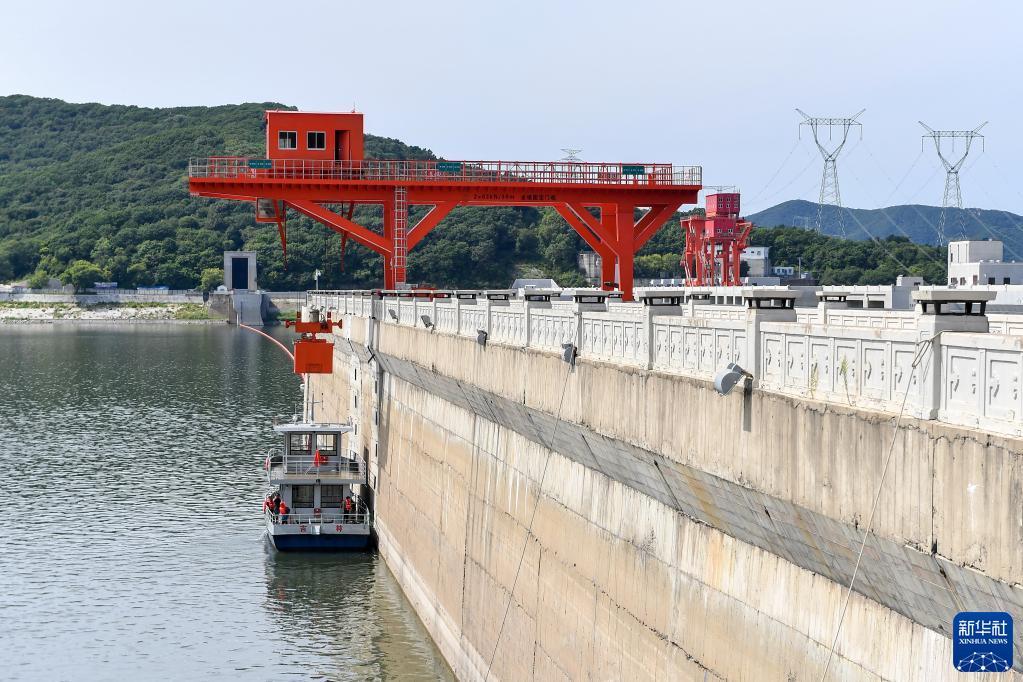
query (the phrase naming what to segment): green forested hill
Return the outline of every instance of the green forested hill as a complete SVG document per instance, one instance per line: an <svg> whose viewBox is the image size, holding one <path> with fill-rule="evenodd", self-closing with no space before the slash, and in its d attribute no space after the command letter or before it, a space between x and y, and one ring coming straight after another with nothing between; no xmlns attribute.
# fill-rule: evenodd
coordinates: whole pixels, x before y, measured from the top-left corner
<svg viewBox="0 0 1023 682"><path fill-rule="evenodd" d="M261 286L276 290L310 288L314 269L322 270L321 287L378 287L381 274L380 257L350 241L342 270L339 235L304 218L289 218L288 270L284 270L275 227L254 224L252 205L189 197L186 179L188 157L218 154L263 155L263 110L284 107L275 103L157 109L81 104L16 95L0 98L0 283L34 275L59 277L74 261L90 261L123 287L160 284L182 289L197 285L203 269L221 267L224 249L251 249L259 252ZM409 281L464 287L507 286L516 275L551 276L566 285L582 283L575 256L585 245L554 211L528 208L458 208L409 255ZM911 244L897 261L884 249L868 249L835 239L818 243L779 231L758 231L760 242L774 240L777 256L797 258L796 249L815 249L830 278L850 278L839 283L869 283L905 266L920 269L943 257L926 256ZM676 220L649 242L637 260L636 277L677 276L684 241ZM434 158L432 151L393 139L366 135L366 154L372 158ZM355 212L359 222L379 228L379 214L368 208Z"/></svg>
<svg viewBox="0 0 1023 682"><path fill-rule="evenodd" d="M275 103L161 109L69 103L23 96L0 97L0 283L42 272L57 277L75 260L92 261L123 286L163 284L178 289L197 285L202 269L221 266L223 249L253 249L259 251L261 285L279 290L311 287L311 272L322 269L321 286L379 286L380 258L350 241L342 270L339 236L318 224L293 216L289 221L288 270L284 269L275 228L254 223L252 205L189 197L186 181L188 157L216 154L263 155L263 110L283 107ZM526 208L464 208L456 211L410 256L410 279L450 286L506 286L517 272L549 273L568 281L579 280L573 263L582 243L557 216ZM365 151L370 158L434 158L430 150L368 134ZM357 220L378 228L379 213L367 208L356 212Z"/></svg>
<svg viewBox="0 0 1023 682"><path fill-rule="evenodd" d="M893 284L900 274L920 276L930 283L944 284L947 269L945 248L916 244L901 236L891 236L870 241L846 240L819 234L813 231L795 227L776 227L772 228L755 228L751 236L751 243L771 247L770 255L773 265L801 266L806 270L813 272L822 284L830 285L867 284Z"/></svg>
<svg viewBox="0 0 1023 682"><path fill-rule="evenodd" d="M920 205L899 205L875 209L860 209L825 207L822 232L834 236L844 235L855 240L883 239L891 235L902 236L922 244L937 244L939 240L937 229L942 211L941 207ZM1014 257L1023 253L1023 216L1006 211L974 208L948 208L946 219L946 233L950 239L997 239L1004 242L1007 255ZM803 200L789 200L749 216L756 224L770 226L785 225L789 226L815 224L819 207L817 203ZM845 227L838 219L840 213Z"/></svg>

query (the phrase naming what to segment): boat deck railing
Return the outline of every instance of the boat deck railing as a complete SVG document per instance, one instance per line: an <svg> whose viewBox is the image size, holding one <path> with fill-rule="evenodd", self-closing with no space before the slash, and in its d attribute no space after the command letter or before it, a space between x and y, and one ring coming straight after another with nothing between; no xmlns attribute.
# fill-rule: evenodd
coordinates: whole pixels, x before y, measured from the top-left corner
<svg viewBox="0 0 1023 682"><path fill-rule="evenodd" d="M266 518L276 525L329 524L350 525L365 525L371 522L371 514L365 503L360 503L353 512L348 513L338 510L323 510L320 514L310 513L288 513L283 524L281 522L280 515L275 515L269 511L265 512Z"/></svg>
<svg viewBox="0 0 1023 682"><path fill-rule="evenodd" d="M285 480L290 477L301 477L314 476L321 479L333 479L366 481L366 463L351 452L348 456L341 456L333 453L324 455L318 460L315 453L305 452L284 454L282 447L269 449L264 465L268 472L269 478L273 480Z"/></svg>

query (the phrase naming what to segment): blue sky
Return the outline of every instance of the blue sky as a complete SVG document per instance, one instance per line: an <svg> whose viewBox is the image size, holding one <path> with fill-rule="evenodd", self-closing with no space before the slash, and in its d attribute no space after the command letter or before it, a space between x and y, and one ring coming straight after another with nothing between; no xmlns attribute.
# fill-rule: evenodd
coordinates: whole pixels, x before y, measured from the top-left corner
<svg viewBox="0 0 1023 682"><path fill-rule="evenodd" d="M862 143L856 135L838 163L844 204L867 208L908 202L940 204L944 175L930 147L921 156L920 119L937 128L971 128L988 119L985 153L969 159L961 177L965 205L1023 212L1023 185L1016 161L1023 158L1023 139L1014 128L1023 108L1022 2L901 1L845 3L807 2L532 2L262 2L56 2L37 0L5 6L5 37L0 43L0 94L22 93L74 101L169 106L274 100L312 110L358 109L366 113L367 130L428 147L448 158L528 160L560 159L563 147L581 148L584 160L666 161L704 166L707 184L739 184L748 213L790 198L816 199L822 163L808 135L798 141L796 106L814 115L847 116L865 107Z"/></svg>

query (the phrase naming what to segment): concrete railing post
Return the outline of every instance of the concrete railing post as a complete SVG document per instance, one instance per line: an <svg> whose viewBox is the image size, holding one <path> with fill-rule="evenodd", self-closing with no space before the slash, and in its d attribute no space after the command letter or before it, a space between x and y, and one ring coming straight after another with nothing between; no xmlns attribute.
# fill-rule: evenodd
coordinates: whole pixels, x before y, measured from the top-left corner
<svg viewBox="0 0 1023 682"><path fill-rule="evenodd" d="M746 312L746 361L750 366L743 365L743 369L753 374L754 385L759 385L764 370L763 353L763 346L760 342L760 326L765 322L796 322L796 311L792 308L748 308Z"/></svg>
<svg viewBox="0 0 1023 682"><path fill-rule="evenodd" d="M531 312L532 306L530 301L523 301L524 337L524 347L529 348L531 345Z"/></svg>
<svg viewBox="0 0 1023 682"><path fill-rule="evenodd" d="M646 305L643 309L644 329L643 337L646 348L645 352L644 369L652 369L655 356L655 333L654 318L655 306Z"/></svg>
<svg viewBox="0 0 1023 682"><path fill-rule="evenodd" d="M574 312L574 320L575 324L574 331L574 337L572 341L579 353L582 353L583 343L583 324L584 312L577 308Z"/></svg>
<svg viewBox="0 0 1023 682"><path fill-rule="evenodd" d="M917 401L909 406L913 416L924 419L937 419L941 408L943 384L947 368L943 367L941 333L949 332L989 333L989 321L981 311L985 310L986 303L994 298L995 292L964 290L935 289L911 292L916 305L916 322L918 343L929 343L930 349L925 351L915 371L919 387L918 391L912 392ZM972 314L950 314L952 308L970 307Z"/></svg>

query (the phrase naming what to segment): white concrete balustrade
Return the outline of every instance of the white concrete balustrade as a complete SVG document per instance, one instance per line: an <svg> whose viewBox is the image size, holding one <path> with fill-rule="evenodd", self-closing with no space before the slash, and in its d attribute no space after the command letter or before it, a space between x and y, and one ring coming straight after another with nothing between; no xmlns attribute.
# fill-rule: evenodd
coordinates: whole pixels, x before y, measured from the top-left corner
<svg viewBox="0 0 1023 682"><path fill-rule="evenodd" d="M680 306L645 306L638 303L582 304L562 302L385 296L379 299L362 292L320 292L308 293L308 304L337 314L368 317L372 314L384 323L429 328L431 332L477 338L486 331L486 342L561 354L564 343L576 345L580 359L618 363L659 372L709 379L731 361L752 372L755 388L789 396L897 414L905 401L907 415L1013 436L1023 436L1023 315L999 314L980 316L935 316L912 311L834 308L747 308L740 305L687 303ZM980 326L990 325L990 331L959 331Z"/></svg>

